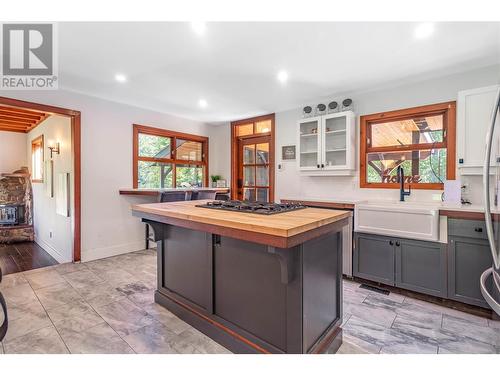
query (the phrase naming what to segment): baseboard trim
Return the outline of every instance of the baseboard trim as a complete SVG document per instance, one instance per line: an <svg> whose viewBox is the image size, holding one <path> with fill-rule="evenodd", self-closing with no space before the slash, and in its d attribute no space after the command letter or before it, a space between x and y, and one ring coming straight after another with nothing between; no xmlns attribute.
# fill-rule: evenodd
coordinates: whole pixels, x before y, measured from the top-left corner
<svg viewBox="0 0 500 375"><path fill-rule="evenodd" d="M93 249L82 249L81 258L81 262L87 262L95 260L101 259L132 252L143 250L145 249L145 244L144 240L140 240L142 241L138 241L122 244L112 246ZM152 246L149 248L153 248L156 246Z"/></svg>
<svg viewBox="0 0 500 375"><path fill-rule="evenodd" d="M41 247L51 256L58 262L61 263L65 263L72 262L72 254L67 258L63 255L55 248L51 245L45 241L35 236L34 238L34 242L38 244Z"/></svg>

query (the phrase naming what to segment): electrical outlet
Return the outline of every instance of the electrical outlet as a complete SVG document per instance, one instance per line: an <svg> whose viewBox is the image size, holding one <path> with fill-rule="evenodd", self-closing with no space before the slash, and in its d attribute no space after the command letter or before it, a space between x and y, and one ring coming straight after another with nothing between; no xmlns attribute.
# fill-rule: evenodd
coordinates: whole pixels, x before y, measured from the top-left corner
<svg viewBox="0 0 500 375"><path fill-rule="evenodd" d="M52 238L53 234L51 230L49 233L49 238Z"/></svg>

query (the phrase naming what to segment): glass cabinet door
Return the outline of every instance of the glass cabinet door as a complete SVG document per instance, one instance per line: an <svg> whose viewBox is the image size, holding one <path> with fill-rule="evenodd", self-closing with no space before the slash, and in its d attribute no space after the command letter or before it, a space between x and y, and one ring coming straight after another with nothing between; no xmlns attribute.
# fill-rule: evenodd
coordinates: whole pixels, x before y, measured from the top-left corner
<svg viewBox="0 0 500 375"><path fill-rule="evenodd" d="M305 119L299 124L299 136L300 148L299 160L301 169L318 169L318 165L320 164L320 146L321 118L311 118Z"/></svg>
<svg viewBox="0 0 500 375"><path fill-rule="evenodd" d="M324 118L324 136L323 140L324 160L324 169L335 169L341 167L345 167L347 163L347 157L348 147L347 142L348 136L347 121L347 117L344 115L339 116L335 114Z"/></svg>

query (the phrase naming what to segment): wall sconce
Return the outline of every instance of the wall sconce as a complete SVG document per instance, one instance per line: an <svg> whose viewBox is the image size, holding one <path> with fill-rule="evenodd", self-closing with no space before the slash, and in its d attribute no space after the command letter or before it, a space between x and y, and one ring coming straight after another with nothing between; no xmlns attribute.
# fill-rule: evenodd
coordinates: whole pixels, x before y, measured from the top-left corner
<svg viewBox="0 0 500 375"><path fill-rule="evenodd" d="M52 158L54 153L59 155L60 153L60 146L59 142L56 142L55 145L56 146L52 145L48 147L50 151L50 156L52 160Z"/></svg>

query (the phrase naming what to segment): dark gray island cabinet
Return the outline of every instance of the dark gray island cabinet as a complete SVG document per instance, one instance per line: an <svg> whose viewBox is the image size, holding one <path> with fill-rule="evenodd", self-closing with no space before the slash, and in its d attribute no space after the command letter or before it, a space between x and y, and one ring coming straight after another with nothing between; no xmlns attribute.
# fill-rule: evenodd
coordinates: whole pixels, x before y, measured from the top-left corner
<svg viewBox="0 0 500 375"><path fill-rule="evenodd" d="M157 302L194 327L235 353L312 353L335 352L342 342L341 328L342 316L342 228L347 225L351 212L309 208L273 215L263 215L212 210L194 206L201 201L179 202L138 205L133 207L133 214L152 226L158 247L158 288L154 296Z"/></svg>

